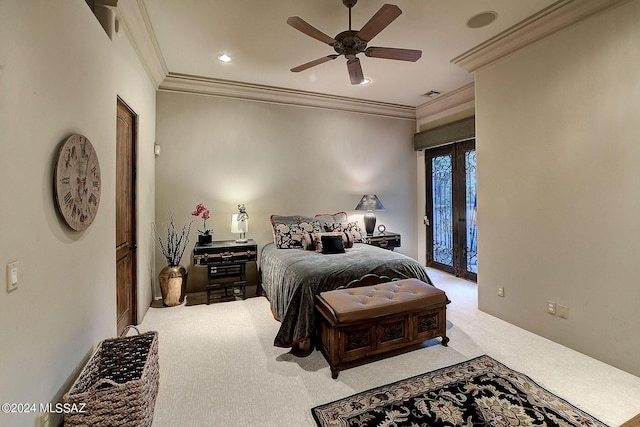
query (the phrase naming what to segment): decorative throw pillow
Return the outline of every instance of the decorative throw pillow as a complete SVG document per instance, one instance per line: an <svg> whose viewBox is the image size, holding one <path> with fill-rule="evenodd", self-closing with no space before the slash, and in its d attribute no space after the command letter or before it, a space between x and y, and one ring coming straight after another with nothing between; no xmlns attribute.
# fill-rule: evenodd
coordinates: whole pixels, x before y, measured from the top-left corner
<svg viewBox="0 0 640 427"><path fill-rule="evenodd" d="M321 235L322 249L322 254L331 254L344 253L345 251L343 244L343 240L341 236L331 235Z"/></svg>
<svg viewBox="0 0 640 427"><path fill-rule="evenodd" d="M323 252L323 245L322 238L325 236L335 236L340 237L343 243L343 248L349 248L353 246L353 241L346 233L340 232L320 232L318 233L313 233L312 237L316 252Z"/></svg>
<svg viewBox="0 0 640 427"><path fill-rule="evenodd" d="M347 248L352 248L354 243L354 239L353 238L349 233L342 232L343 244L344 247Z"/></svg>
<svg viewBox="0 0 640 427"><path fill-rule="evenodd" d="M301 236L301 245L303 249L308 250L315 250L315 245L312 236L313 233L322 232L322 227L319 221L312 218L310 222L301 222L298 226L300 230Z"/></svg>
<svg viewBox="0 0 640 427"><path fill-rule="evenodd" d="M292 247L290 242L291 238L291 231L289 227L293 225L297 225L299 222L299 215L270 215L270 221L272 225L273 237L274 242L278 248L288 248Z"/></svg>
<svg viewBox="0 0 640 427"><path fill-rule="evenodd" d="M348 234L351 235L354 243L361 243L365 242L366 236L366 232L360 228L357 221L353 222L349 222L346 226L343 226L343 231Z"/></svg>
<svg viewBox="0 0 640 427"><path fill-rule="evenodd" d="M323 230L322 226L319 220L312 219L309 221L301 221L298 225L301 231L305 233L309 233L310 234L316 232L322 232Z"/></svg>
<svg viewBox="0 0 640 427"><path fill-rule="evenodd" d="M276 223L273 228L274 232L274 242L279 249L283 249L298 248L302 247L301 234L301 230L298 224L292 224Z"/></svg>
<svg viewBox="0 0 640 427"><path fill-rule="evenodd" d="M346 212L339 212L334 214L316 214L315 217L318 221L319 219L323 225L335 223L346 224L348 221L348 216Z"/></svg>
<svg viewBox="0 0 640 427"><path fill-rule="evenodd" d="M342 223L325 223L324 226L324 230L328 232L334 232L332 231L342 232L344 231L343 227L344 227Z"/></svg>
<svg viewBox="0 0 640 427"><path fill-rule="evenodd" d="M299 222L300 215L271 215L270 217L270 221L273 227L277 224L287 224L287 225L300 223Z"/></svg>
<svg viewBox="0 0 640 427"><path fill-rule="evenodd" d="M330 235L337 236L338 236L342 233L334 232L316 232L318 233L313 233L312 237L313 239L313 243L315 247L315 251L320 253L323 251L322 238L324 236Z"/></svg>
<svg viewBox="0 0 640 427"><path fill-rule="evenodd" d="M319 220L318 218L312 217L301 216L298 218L298 222L301 223L311 223Z"/></svg>
<svg viewBox="0 0 640 427"><path fill-rule="evenodd" d="M312 234L307 233L303 233L301 241L302 241L302 248L305 250L315 250L315 243Z"/></svg>

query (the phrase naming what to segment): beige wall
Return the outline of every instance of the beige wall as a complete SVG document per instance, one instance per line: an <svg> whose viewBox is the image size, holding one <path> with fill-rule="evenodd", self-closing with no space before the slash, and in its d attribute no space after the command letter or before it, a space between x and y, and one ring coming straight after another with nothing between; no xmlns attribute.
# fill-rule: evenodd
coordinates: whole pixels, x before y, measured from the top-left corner
<svg viewBox="0 0 640 427"><path fill-rule="evenodd" d="M174 209L176 221L181 224L192 219L190 213L200 201L211 209L212 219L206 223L214 228L214 240L236 239L230 231L230 221L238 203L245 203L250 217L249 237L256 240L260 249L272 239L269 216L273 214L312 214L345 211L363 226L362 213L353 210L363 194L376 193L387 209L377 214L378 222L386 225L388 230L402 233L402 246L399 251L415 258L417 250L416 183L416 169L412 138L416 126L413 120L387 118L363 114L168 92L158 92L157 139L163 151L156 161L156 210L158 224L165 224L168 209ZM201 268L190 268L189 289L204 286L204 273ZM192 231L189 249L182 263L188 266L196 232ZM157 270L166 264L158 251ZM202 221L198 219L193 228L202 228Z"/></svg>
<svg viewBox="0 0 640 427"><path fill-rule="evenodd" d="M140 318L144 315L151 299L151 263L153 254L149 237L150 225L154 216L153 144L155 131L155 90L124 34L110 41L83 0L63 1L2 1L0 5L0 136L3 154L0 158L2 185L0 196L0 265L3 277L0 297L0 402L46 403L57 400L69 381L99 340L114 336L116 329L115 284L115 129L116 99L119 94L140 116L138 177L140 234L139 239L139 296ZM53 166L59 144L72 133L82 133L92 141L98 155L102 176L102 190L100 208L93 224L84 232L72 232L57 215L52 188ZM19 289L9 294L5 290L5 263L19 261ZM0 425L33 426L39 413L22 415L0 414Z"/></svg>
<svg viewBox="0 0 640 427"><path fill-rule="evenodd" d="M482 310L639 376L640 347L638 307L640 291L636 269L638 258L640 195L640 128L637 123L640 110L640 1L634 1L576 24L476 73L476 110L478 167L479 305ZM571 307L568 320L546 314L547 299ZM497 297L497 286L505 286L505 298Z"/></svg>

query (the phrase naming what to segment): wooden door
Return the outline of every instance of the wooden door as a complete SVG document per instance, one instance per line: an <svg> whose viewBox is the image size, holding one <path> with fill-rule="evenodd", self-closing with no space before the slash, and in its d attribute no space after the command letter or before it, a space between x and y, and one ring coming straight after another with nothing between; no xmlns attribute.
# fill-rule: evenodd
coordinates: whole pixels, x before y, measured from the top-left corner
<svg viewBox="0 0 640 427"><path fill-rule="evenodd" d="M136 138L136 115L118 97L117 106L116 154L116 283L117 330L119 335L128 324L137 324L137 315L136 310L137 304L136 285L137 281L136 268L136 196L135 192Z"/></svg>

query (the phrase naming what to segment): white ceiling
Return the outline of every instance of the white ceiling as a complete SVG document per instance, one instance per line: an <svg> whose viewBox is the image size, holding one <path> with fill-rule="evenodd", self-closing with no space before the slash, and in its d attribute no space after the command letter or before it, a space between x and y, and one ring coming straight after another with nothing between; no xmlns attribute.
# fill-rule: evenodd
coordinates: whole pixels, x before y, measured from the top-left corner
<svg viewBox="0 0 640 427"><path fill-rule="evenodd" d="M288 16L298 16L331 37L348 28L348 9L338 0L143 0L169 72L349 97L416 107L429 101L423 94L433 89L446 93L472 82L474 77L450 60L552 4L556 0L359 0L352 10L352 28L359 29L386 2L399 6L403 13L367 45L372 46L397 47L422 50L422 58L415 63L366 57L359 55L365 76L373 81L367 86L351 86L344 56L298 73L291 73L290 68L333 53L333 48L290 27L286 22ZM467 28L465 24L472 16L485 11L496 11L499 17L489 26L478 29ZM219 53L228 53L234 60L226 64L216 60Z"/></svg>

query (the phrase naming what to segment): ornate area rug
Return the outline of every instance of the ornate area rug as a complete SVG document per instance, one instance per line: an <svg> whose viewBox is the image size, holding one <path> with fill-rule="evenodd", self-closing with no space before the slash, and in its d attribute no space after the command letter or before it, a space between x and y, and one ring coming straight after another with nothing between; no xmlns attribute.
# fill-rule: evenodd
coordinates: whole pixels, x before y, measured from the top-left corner
<svg viewBox="0 0 640 427"><path fill-rule="evenodd" d="M607 426L598 420L544 389L525 375L510 369L486 355L471 360L367 391L330 403L314 407L311 412L319 426L356 426L360 427L379 426L409 427L446 426Z"/></svg>

